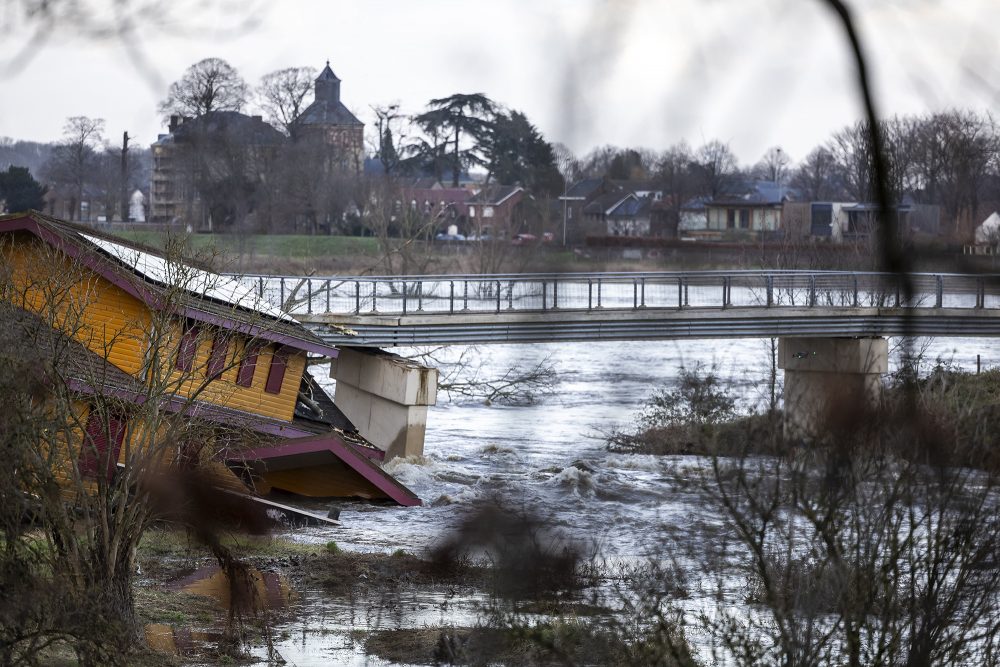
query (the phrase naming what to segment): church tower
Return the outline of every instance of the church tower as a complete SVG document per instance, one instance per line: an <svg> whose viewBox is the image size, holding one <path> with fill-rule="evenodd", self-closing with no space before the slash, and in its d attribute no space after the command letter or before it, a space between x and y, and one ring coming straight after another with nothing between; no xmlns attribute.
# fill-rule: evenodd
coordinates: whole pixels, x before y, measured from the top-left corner
<svg viewBox="0 0 1000 667"><path fill-rule="evenodd" d="M328 60L326 65L314 83L314 101L300 115L295 121L296 129L294 135L298 140L315 141L324 144L329 150L331 164L346 171L360 171L363 163L363 123L348 110L341 100L341 80L333 73Z"/></svg>
<svg viewBox="0 0 1000 667"><path fill-rule="evenodd" d="M321 100L328 104L339 104L340 100L340 85L341 81L335 74L330 67L329 61L327 61L326 66L315 81L315 100Z"/></svg>

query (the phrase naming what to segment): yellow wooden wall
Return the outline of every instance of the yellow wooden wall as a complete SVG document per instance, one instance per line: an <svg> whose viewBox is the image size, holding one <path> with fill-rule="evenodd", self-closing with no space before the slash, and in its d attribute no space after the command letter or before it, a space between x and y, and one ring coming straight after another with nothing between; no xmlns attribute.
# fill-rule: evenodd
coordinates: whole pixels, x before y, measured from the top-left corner
<svg viewBox="0 0 1000 667"><path fill-rule="evenodd" d="M71 259L54 251L25 232L20 232L11 247L4 247L4 261L8 261L13 273L11 277L12 299L16 305L39 314L43 320L60 327L97 354L129 374L136 375L140 372L149 329L151 325L151 313L143 303L109 281L73 263Z"/></svg>
<svg viewBox="0 0 1000 667"><path fill-rule="evenodd" d="M248 340L236 334L228 334L229 344L223 373L215 380L207 381L207 368L217 329L203 325L199 327L197 350L190 372L174 370L172 379L178 386L178 394L187 397L193 392L198 392L197 399L246 412L288 421L292 420L300 382L306 368L306 352L291 350L280 392L276 395L266 392L265 387L273 355L278 346L272 343L266 344L258 353L253 381L251 387L242 387L236 383L240 361L243 357ZM177 322L174 327L168 367L173 368L183 329L181 322Z"/></svg>
<svg viewBox="0 0 1000 667"><path fill-rule="evenodd" d="M150 332L158 319L145 304L105 278L76 264L26 232L17 232L0 245L0 264L6 263L12 273L9 297L20 307L39 313L43 319L57 324L94 352L125 372L141 380L144 362L150 347ZM225 372L219 378L209 382L205 376L205 369L211 351L215 328L202 326L193 372L188 373L172 370L182 328L181 321L175 320L172 326L173 331L161 356L161 368L172 373L170 388L185 399L198 392L197 399L250 413L288 421L292 420L299 386L306 366L306 353L298 350L291 351L280 394L271 394L264 391L272 356L277 346L270 343L260 351L252 386L247 388L236 385L237 370L246 340L232 333Z"/></svg>

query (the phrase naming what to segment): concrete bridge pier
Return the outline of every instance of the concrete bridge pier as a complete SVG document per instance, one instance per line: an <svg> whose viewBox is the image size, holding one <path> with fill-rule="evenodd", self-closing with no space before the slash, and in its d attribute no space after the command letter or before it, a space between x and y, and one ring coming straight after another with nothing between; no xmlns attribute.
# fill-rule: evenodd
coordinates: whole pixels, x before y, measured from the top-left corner
<svg viewBox="0 0 1000 667"><path fill-rule="evenodd" d="M831 427L861 418L877 408L881 392L881 375L888 372L888 347L886 338L844 338L784 337L779 340L779 367L784 370L784 431L787 438L815 439L829 433Z"/></svg>
<svg viewBox="0 0 1000 667"><path fill-rule="evenodd" d="M436 370L376 348L341 347L339 356L330 369L336 383L334 402L355 425L363 436L386 452L386 460L399 456L421 455L423 451L428 407L436 403L438 374Z"/></svg>

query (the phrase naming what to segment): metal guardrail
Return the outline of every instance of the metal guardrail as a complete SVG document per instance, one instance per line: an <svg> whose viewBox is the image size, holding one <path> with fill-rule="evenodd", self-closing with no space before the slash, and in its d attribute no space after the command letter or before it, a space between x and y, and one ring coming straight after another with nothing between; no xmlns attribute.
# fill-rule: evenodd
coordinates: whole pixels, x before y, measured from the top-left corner
<svg viewBox="0 0 1000 667"><path fill-rule="evenodd" d="M354 320L368 316L451 315L520 312L682 309L691 308L779 308L783 307L862 308L950 308L977 309L1000 308L1000 274L979 275L918 273L908 275L910 291L898 274L867 272L825 271L706 271L688 272L529 274L401 276L293 276L247 275L231 276L254 288L259 297L295 315L340 316Z"/></svg>

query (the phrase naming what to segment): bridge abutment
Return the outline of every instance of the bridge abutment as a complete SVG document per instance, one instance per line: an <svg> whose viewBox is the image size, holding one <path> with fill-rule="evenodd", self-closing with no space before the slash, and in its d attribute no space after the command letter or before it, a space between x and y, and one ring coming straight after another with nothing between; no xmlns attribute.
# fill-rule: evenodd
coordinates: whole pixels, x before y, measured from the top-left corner
<svg viewBox="0 0 1000 667"><path fill-rule="evenodd" d="M336 380L335 403L355 425L363 436L386 452L386 460L399 456L421 455L423 451L428 407L436 403L438 374L436 370L379 349L342 347L331 373Z"/></svg>
<svg viewBox="0 0 1000 667"><path fill-rule="evenodd" d="M850 419L857 419L877 408L881 390L881 375L888 372L888 347L886 338L852 338L784 337L779 340L779 367L784 370L784 431L786 437L811 439L823 436L834 425Z"/></svg>

